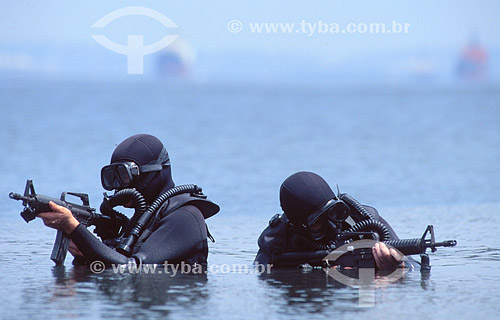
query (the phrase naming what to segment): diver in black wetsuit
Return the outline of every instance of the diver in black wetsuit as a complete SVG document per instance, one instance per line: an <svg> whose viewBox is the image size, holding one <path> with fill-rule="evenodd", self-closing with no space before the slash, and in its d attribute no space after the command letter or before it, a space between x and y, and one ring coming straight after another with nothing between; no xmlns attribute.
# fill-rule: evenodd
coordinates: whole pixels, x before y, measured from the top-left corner
<svg viewBox="0 0 500 320"><path fill-rule="evenodd" d="M284 214L275 216L270 220L269 225L262 233L258 240L259 250L255 259L255 263L262 264L272 264L272 257L287 252L305 252L334 249L335 225L328 219L336 203L341 202L341 206L345 205L349 207L345 212L354 212L356 208L339 200L325 180L315 173L309 172L298 172L287 178L280 187L280 203ZM389 249L384 243L380 242L373 247L372 251L378 270L389 270L398 266L402 261L402 256L394 249ZM375 208L367 206L363 206L373 218L381 222L387 229L391 240L398 240L399 238L389 224L380 216ZM343 223L343 230L348 228L356 222L349 216Z"/></svg>
<svg viewBox="0 0 500 320"><path fill-rule="evenodd" d="M211 238L204 220L219 211L219 206L208 200L188 194L180 194L170 198L160 207L133 249L129 257L116 251L113 245L108 246L99 240L74 218L69 210L51 203L52 212L41 213L37 216L42 218L47 226L65 231L70 237L72 241L69 250L78 260L83 260L87 262L101 261L107 264L142 263L185 263L206 265L208 252L207 235ZM111 164L103 168L101 172L101 178L104 188L108 190L121 190L127 188L134 188L141 193L147 204L151 205L159 195L175 186L171 176L171 168L168 154L160 140L150 135L140 134L128 138L118 145L111 157Z"/></svg>

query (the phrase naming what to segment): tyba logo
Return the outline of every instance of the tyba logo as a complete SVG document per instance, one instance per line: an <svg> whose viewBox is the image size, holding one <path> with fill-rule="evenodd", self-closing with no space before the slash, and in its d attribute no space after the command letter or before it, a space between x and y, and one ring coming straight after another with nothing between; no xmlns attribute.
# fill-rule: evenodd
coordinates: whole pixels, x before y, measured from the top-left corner
<svg viewBox="0 0 500 320"><path fill-rule="evenodd" d="M375 278L375 268L359 268L358 278L349 277L343 274L333 266L328 268L323 268L327 275L333 278L337 281L348 286L359 289L359 307L373 307L375 304L375 296L374 292L376 287L384 286L390 283L394 282L403 277L408 270L402 268L398 268L390 274L379 279ZM323 259L327 265L334 265L336 260L342 256L352 254L356 250L364 249L364 254L368 259L371 253L371 249L377 241L371 240L357 240L342 246L331 252Z"/></svg>
<svg viewBox="0 0 500 320"><path fill-rule="evenodd" d="M166 35L158 41L148 45L144 45L143 35L127 35L127 45L123 45L113 42L103 35L91 35L99 44L112 51L127 56L127 74L143 74L143 68L144 56L158 51L171 44L179 35ZM119 18L134 15L146 16L156 20L168 28L177 28L176 24L166 16L156 11L149 8L137 6L129 6L113 11L101 18L91 26L94 28L103 28L113 21Z"/></svg>

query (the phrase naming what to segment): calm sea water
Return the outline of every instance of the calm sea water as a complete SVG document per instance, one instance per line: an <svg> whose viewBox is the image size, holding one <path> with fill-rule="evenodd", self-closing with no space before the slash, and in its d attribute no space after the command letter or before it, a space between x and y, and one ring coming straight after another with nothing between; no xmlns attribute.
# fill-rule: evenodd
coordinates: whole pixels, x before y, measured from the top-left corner
<svg viewBox="0 0 500 320"><path fill-rule="evenodd" d="M349 318L361 316L383 319L410 316L432 319L467 318L496 319L499 313L500 259L499 230L500 214L500 88L355 88L281 87L154 83L150 82L20 81L1 80L0 85L0 162L3 168L0 189L0 282L2 319L96 318L113 319L210 319ZM26 179L33 179L38 193L56 197L63 191L89 192L92 206L98 207L102 199L99 172L118 143L134 133L152 133L165 143L172 159L174 179L178 184L198 183L223 210L207 222L217 241L210 246L209 264L251 264L257 250L256 239L274 213L279 212L278 189L284 178L299 170L311 170L320 174L334 186L377 208L403 238L419 237L429 223L435 225L437 239L458 239L458 247L442 249L431 255L432 271L428 278L417 271L408 273L398 281L375 289L375 307L361 308L358 304L358 290L338 283L321 271L306 272L291 270L264 275L234 272L203 275L115 274L110 270L95 275L87 269L74 268L68 259L64 268L55 268L49 258L55 232L36 220L27 225L18 215L22 205L7 198L10 191L22 192Z"/></svg>

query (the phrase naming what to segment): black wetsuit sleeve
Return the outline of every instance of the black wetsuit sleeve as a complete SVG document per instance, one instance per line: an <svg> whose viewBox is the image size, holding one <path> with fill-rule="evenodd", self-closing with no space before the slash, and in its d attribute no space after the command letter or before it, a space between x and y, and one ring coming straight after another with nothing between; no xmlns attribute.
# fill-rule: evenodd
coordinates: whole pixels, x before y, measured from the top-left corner
<svg viewBox="0 0 500 320"><path fill-rule="evenodd" d="M75 243L78 248L84 255L87 261L91 262L94 261L101 261L107 264L125 264L132 260L131 259L119 253L113 249L107 246L97 238L80 223L73 231L70 235L71 240Z"/></svg>
<svg viewBox="0 0 500 320"><path fill-rule="evenodd" d="M195 255L202 254L206 263L207 245L207 230L202 213L195 206L184 206L171 213L160 221L159 225L142 245L139 251L133 255L138 262L147 263L177 263Z"/></svg>
<svg viewBox="0 0 500 320"><path fill-rule="evenodd" d="M101 261L107 264L125 264L131 261L146 263L163 263L167 261L170 263L178 263L188 257L200 254L202 262L206 262L206 258L208 251L206 240L207 236L206 227L202 213L195 206L187 206L176 210L161 220L158 227L143 244L138 252L129 258L108 247L98 239L81 224L70 234L70 237L84 255L87 261Z"/></svg>

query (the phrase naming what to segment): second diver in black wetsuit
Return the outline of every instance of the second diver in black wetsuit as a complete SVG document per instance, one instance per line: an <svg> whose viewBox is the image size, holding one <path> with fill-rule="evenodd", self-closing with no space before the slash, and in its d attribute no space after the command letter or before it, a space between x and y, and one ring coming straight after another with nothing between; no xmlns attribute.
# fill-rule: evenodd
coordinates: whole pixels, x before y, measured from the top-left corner
<svg viewBox="0 0 500 320"><path fill-rule="evenodd" d="M347 217L343 223L343 231L356 223L354 213L358 210L346 201L345 203L339 199L342 195L337 196L323 178L313 172L298 172L287 178L280 187L280 203L284 214L276 215L270 220L269 225L262 233L258 240L259 249L254 263L267 265L273 263L273 257L278 256L283 253L304 252L312 252L322 250L332 251L335 247L336 225L330 221L330 216L335 205L346 206L345 212L351 212L351 216ZM384 243L380 242L373 247L372 251L376 266L380 270L389 270L398 266L402 261L401 255L393 249L389 249ZM363 205L361 210L366 210L371 217L387 229L390 240L399 240L398 236L388 223L380 216L375 208Z"/></svg>
<svg viewBox="0 0 500 320"><path fill-rule="evenodd" d="M101 261L107 264L144 263L167 263L176 264L182 262L192 264L206 265L208 252L207 235L210 237L204 220L219 212L219 206L205 198L183 193L170 198L161 205L137 242L128 256L116 251L113 245L108 246L93 235L82 225L78 222L66 208L51 204L52 212L43 213L39 215L47 226L65 231L71 237L70 252L79 260L88 262ZM172 179L170 162L168 154L160 140L150 135L140 134L128 138L118 145L111 158L111 164L104 167L101 173L101 178L104 188L108 190L121 190L127 188L134 188L142 194L147 205L151 205L159 195L175 186Z"/></svg>

